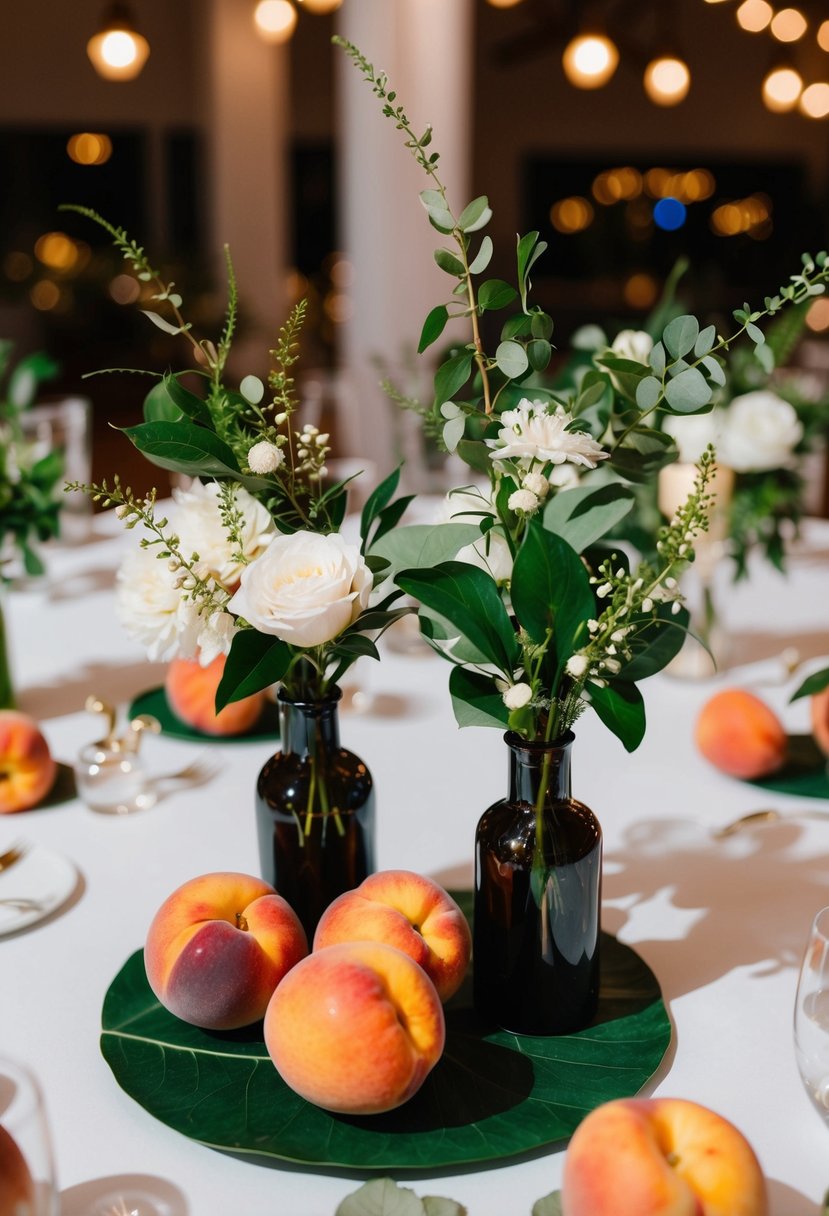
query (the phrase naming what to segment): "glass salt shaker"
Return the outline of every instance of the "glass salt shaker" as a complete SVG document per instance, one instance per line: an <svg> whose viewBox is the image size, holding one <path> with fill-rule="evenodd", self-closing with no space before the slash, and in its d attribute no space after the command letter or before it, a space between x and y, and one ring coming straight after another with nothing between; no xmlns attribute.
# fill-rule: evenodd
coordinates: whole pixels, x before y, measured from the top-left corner
<svg viewBox="0 0 829 1216"><path fill-rule="evenodd" d="M105 737L82 747L75 763L75 777L78 794L91 810L109 814L127 814L152 807L157 800L157 792L139 753L141 737L144 732L160 733L160 723L151 715L139 715L129 722L126 733L120 737L115 734L116 715L114 708L93 695L85 703L86 711L103 715L108 722Z"/></svg>

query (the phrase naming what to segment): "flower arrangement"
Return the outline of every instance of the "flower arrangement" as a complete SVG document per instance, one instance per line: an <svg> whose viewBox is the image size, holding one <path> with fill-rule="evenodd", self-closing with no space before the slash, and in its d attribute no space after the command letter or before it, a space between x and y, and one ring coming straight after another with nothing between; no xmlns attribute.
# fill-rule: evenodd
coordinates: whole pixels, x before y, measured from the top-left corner
<svg viewBox="0 0 829 1216"><path fill-rule="evenodd" d="M245 375L237 386L227 384L227 363L237 319L237 291L231 258L227 249L228 302L223 331L217 341L196 338L182 311L184 301L128 235L85 207L67 206L104 227L151 298L146 314L157 327L188 340L195 359L192 368L157 376L144 402L144 420L124 432L152 464L193 478L190 488L174 490L170 511L161 512L155 490L139 496L117 478L88 486L74 482L67 486L111 507L129 530L141 525L139 545L127 555L118 575L118 612L126 628L156 660L197 656L205 666L223 653L227 659L216 699L216 709L279 682L292 700L320 700L359 656L379 657L375 639L408 608L393 608L401 592L392 588L379 603L372 603L376 572L385 564L369 555L368 547L396 526L411 498L394 498L400 473L397 469L371 492L361 514L359 544L344 539L339 530L346 511L347 483L326 484L329 437L310 424L294 430L298 401L292 374L306 304L297 303L278 335L267 386L255 375ZM205 390L199 395L181 381L193 374Z"/></svg>
<svg viewBox="0 0 829 1216"><path fill-rule="evenodd" d="M41 575L45 569L36 547L37 541L45 541L58 535L60 501L59 486L64 471L61 452L52 451L37 455L32 444L25 439L22 423L24 414L33 404L39 385L56 373L57 367L46 355L35 353L12 364L13 343L0 341L0 385L5 382L5 390L0 393L0 532L2 536L2 561L4 565L17 552L28 575Z"/></svg>
<svg viewBox="0 0 829 1216"><path fill-rule="evenodd" d="M702 453L693 492L659 533L654 560L635 563L609 537L634 505L633 486L652 483L661 468L678 458L675 442L656 421L663 415L684 416L711 410L716 389L724 383L724 354L745 334L758 350L766 341L758 322L825 290L828 254L805 258L802 270L758 311L746 306L735 311L736 331L725 338L690 315L672 317L642 360L628 351L602 350L576 385L556 392L542 382L552 356L553 318L530 301L531 271L546 247L537 231L517 237L515 284L484 276L494 249L484 230L492 216L486 196L476 197L458 213L452 209L439 173L439 154L431 149L432 130L417 131L386 80L351 42L335 38L365 79L430 182L420 196L430 224L448 242L434 251L435 262L450 280L447 301L434 306L424 321L418 349L421 353L439 339L449 321L463 321L469 331L435 372L433 403L423 411L441 429L443 444L468 464L479 485L465 488L451 520L432 529L402 528L379 544L378 551L389 559L396 583L418 601L422 633L451 664L450 690L458 723L505 727L530 740L550 741L562 736L589 704L629 751L639 745L645 730L645 709L637 682L664 667L681 647L688 618L679 591L678 577L694 556L693 539L706 528L715 455L710 447Z"/></svg>

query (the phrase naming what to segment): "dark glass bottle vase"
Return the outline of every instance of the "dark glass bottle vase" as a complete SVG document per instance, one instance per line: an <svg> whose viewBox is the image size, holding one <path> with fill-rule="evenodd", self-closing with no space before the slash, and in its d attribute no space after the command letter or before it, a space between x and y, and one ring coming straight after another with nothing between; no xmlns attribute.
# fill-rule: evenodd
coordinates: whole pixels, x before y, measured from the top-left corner
<svg viewBox="0 0 829 1216"><path fill-rule="evenodd" d="M362 759L340 746L337 708L342 692L336 687L323 699L312 701L292 700L279 692L281 747L261 768L256 787L256 811L261 873L295 909L310 939L324 910L335 897L361 883L374 867L374 792L371 774Z"/></svg>
<svg viewBox="0 0 829 1216"><path fill-rule="evenodd" d="M484 812L476 832L473 970L475 1008L481 1020L523 1035L569 1034L590 1024L598 1003L602 836L598 821L590 809L570 796L570 750L575 736L570 732L551 744L528 741L509 731L504 737L509 749L509 795ZM540 848L537 844L537 821L541 824Z"/></svg>

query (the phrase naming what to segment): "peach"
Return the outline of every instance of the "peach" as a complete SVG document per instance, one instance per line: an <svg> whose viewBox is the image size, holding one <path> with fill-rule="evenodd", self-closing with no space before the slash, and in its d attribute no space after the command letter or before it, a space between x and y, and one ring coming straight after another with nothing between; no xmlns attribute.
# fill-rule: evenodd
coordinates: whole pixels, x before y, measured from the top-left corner
<svg viewBox="0 0 829 1216"><path fill-rule="evenodd" d="M149 984L161 1003L179 1019L207 1029L226 1030L248 1025L263 1017L272 994L287 972L307 954L307 938L297 916L275 889L259 878L231 872L206 873L183 884L164 901L151 923L145 945L145 967Z"/></svg>
<svg viewBox="0 0 829 1216"><path fill-rule="evenodd" d="M471 949L471 933L465 917L456 903L440 885L425 876L405 870L388 870L372 874L358 887L339 896L325 911L316 930L313 946L314 950L345 942L365 940L384 942L406 953L426 971L444 1002L460 987L469 964Z"/></svg>
<svg viewBox="0 0 829 1216"><path fill-rule="evenodd" d="M562 1216L768 1216L768 1200L762 1171L751 1147L737 1128L712 1110L691 1101L670 1098L613 1100L596 1108L579 1125L568 1146L564 1166L562 1192Z"/></svg>
<svg viewBox="0 0 829 1216"><path fill-rule="evenodd" d="M276 1068L288 1086L310 1102L332 1112L356 1115L381 1113L400 1106L415 1094L442 1054L446 1035L443 1011L436 989L424 971L406 954L384 943L365 941L333 945L310 954L289 973L276 990L266 1012L264 1027L265 1043Z"/></svg>
<svg viewBox="0 0 829 1216"><path fill-rule="evenodd" d="M814 738L820 749L825 755L829 756L829 685L827 687L812 695L810 699L810 709L812 732Z"/></svg>
<svg viewBox="0 0 829 1216"><path fill-rule="evenodd" d="M169 664L165 678L165 692L169 706L178 718L187 725L204 733L219 736L239 735L250 729L259 720L265 704L265 693L261 692L228 704L217 714L215 708L215 694L224 671L226 656L218 655L209 665L201 666L198 660L176 659Z"/></svg>
<svg viewBox="0 0 829 1216"><path fill-rule="evenodd" d="M781 767L787 756L787 736L782 724L770 707L753 693L734 688L718 692L705 703L697 719L695 730L695 741L700 752L711 764L729 775L749 780L770 774Z"/></svg>
<svg viewBox="0 0 829 1216"><path fill-rule="evenodd" d="M0 1125L0 1216L34 1216L36 1209L36 1199L35 1186L26 1162L15 1140L4 1128Z"/></svg>
<svg viewBox="0 0 829 1216"><path fill-rule="evenodd" d="M28 715L14 710L2 710L0 714L0 813L21 811L31 809L44 799L53 786L57 772L57 766L51 755L49 746L36 721Z"/></svg>

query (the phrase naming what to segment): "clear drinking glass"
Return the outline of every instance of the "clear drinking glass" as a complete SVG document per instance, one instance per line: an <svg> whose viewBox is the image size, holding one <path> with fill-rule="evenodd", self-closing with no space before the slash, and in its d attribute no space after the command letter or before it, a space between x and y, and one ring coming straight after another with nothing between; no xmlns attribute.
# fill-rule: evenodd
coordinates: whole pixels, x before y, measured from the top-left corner
<svg viewBox="0 0 829 1216"><path fill-rule="evenodd" d="M38 1084L30 1072L17 1062L0 1057L0 1211L13 1213L17 1216L57 1216L59 1210L51 1143L43 1100Z"/></svg>
<svg viewBox="0 0 829 1216"><path fill-rule="evenodd" d="M800 970L794 1013L794 1042L798 1069L809 1096L821 1116L829 1125L829 907L825 907L817 913L813 921Z"/></svg>

